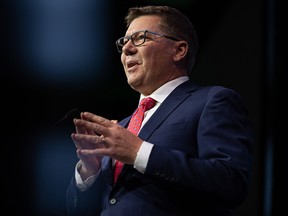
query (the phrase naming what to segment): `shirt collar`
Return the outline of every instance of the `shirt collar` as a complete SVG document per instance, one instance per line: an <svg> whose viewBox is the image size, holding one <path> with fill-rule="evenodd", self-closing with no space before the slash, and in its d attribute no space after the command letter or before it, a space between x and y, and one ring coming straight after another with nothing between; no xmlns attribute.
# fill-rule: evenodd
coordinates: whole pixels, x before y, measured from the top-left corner
<svg viewBox="0 0 288 216"><path fill-rule="evenodd" d="M151 97L155 100L160 103L162 103L171 92L178 86L184 82L190 79L189 78L188 76L182 76L178 78L177 78L166 83L154 91L151 95L147 96L145 96L141 94L140 97L140 102L143 98L147 97Z"/></svg>

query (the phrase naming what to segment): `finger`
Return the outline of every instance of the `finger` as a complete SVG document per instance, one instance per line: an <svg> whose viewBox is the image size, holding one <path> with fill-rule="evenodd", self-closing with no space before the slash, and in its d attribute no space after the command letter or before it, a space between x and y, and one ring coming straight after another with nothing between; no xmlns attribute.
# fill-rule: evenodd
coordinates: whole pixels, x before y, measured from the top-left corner
<svg viewBox="0 0 288 216"><path fill-rule="evenodd" d="M75 129L76 133L82 134L86 134L87 133L87 129L86 131L85 127L78 125L77 125L74 123L75 126ZM74 120L73 120L73 122L76 122Z"/></svg>
<svg viewBox="0 0 288 216"><path fill-rule="evenodd" d="M84 125L79 124L78 120L79 119L75 118L74 117L73 122L75 126L76 133L82 134L86 134L87 132L87 130L84 126Z"/></svg>
<svg viewBox="0 0 288 216"><path fill-rule="evenodd" d="M88 162L92 160L93 160L93 162L91 162L95 165L98 162L98 166L100 162L99 160L103 159L102 158L102 155L96 154L94 150L87 150L77 149L76 151L77 155L80 160ZM94 156L98 157L97 161L94 161L94 159L90 156ZM86 152L88 151L89 153L87 154ZM83 153L84 150L84 155Z"/></svg>
<svg viewBox="0 0 288 216"><path fill-rule="evenodd" d="M88 130L90 129L84 126L86 125L82 124L79 124L78 120L80 120L80 119L76 118L74 118L73 120L74 126L75 124L76 133L85 134L94 134L93 130ZM83 120L89 121L88 118L87 120L83 114L83 112L80 113L80 117L82 121Z"/></svg>
<svg viewBox="0 0 288 216"><path fill-rule="evenodd" d="M114 124L118 124L118 120L112 120L110 121L114 123Z"/></svg>
<svg viewBox="0 0 288 216"><path fill-rule="evenodd" d="M81 148L81 143L77 141L76 141L72 138L72 139L74 144L76 148ZM71 138L72 136L71 134Z"/></svg>
<svg viewBox="0 0 288 216"><path fill-rule="evenodd" d="M88 127L86 127L85 130L86 130L86 134L95 134L95 132L91 129ZM89 120L84 117L81 116L83 120L90 122L89 121ZM99 135L98 133L97 135Z"/></svg>
<svg viewBox="0 0 288 216"><path fill-rule="evenodd" d="M79 119L74 119L74 124L76 127L76 132L82 134L88 134L92 135L95 134L95 130L94 129L96 125L96 128L98 124L87 120Z"/></svg>
<svg viewBox="0 0 288 216"><path fill-rule="evenodd" d="M101 148L103 149L98 148L100 149L81 149L80 148L79 153L81 153L82 156L87 156L85 157L93 155L103 156L107 155L105 156L109 156L109 151L105 149Z"/></svg>
<svg viewBox="0 0 288 216"><path fill-rule="evenodd" d="M85 119L90 121L101 125L107 127L113 126L114 122L112 122L116 120L109 120L101 116L96 115L89 112L84 112L82 115Z"/></svg>
<svg viewBox="0 0 288 216"><path fill-rule="evenodd" d="M81 119L88 121L89 121L91 120L87 119L83 113L82 111L80 115ZM89 134L94 134L94 131L93 130L89 130L89 128L84 128L86 129L86 133Z"/></svg>
<svg viewBox="0 0 288 216"><path fill-rule="evenodd" d="M74 143L77 148L90 149L99 148L103 148L105 141L105 140L103 136L91 135L86 135L73 133L72 132L71 137Z"/></svg>
<svg viewBox="0 0 288 216"><path fill-rule="evenodd" d="M76 119L74 123L76 125L80 127L84 127L87 133L88 132L90 133L88 134L104 135L105 137L110 136L111 131L109 130L113 127L118 124L116 124L107 119L104 118L99 116L93 115L95 114L90 115L90 114L86 112L87 115L85 119L88 119L86 120L80 119Z"/></svg>
<svg viewBox="0 0 288 216"><path fill-rule="evenodd" d="M72 133L71 135L72 141L73 141L76 148L83 148L84 145L85 147L85 142L82 138L82 141L81 139L76 137L76 133Z"/></svg>

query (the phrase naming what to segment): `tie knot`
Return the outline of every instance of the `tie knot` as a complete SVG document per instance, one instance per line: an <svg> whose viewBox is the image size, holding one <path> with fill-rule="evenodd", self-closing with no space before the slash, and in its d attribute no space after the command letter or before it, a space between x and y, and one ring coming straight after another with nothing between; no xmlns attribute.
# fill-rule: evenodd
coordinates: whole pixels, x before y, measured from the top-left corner
<svg viewBox="0 0 288 216"><path fill-rule="evenodd" d="M144 106L143 107L145 111L150 109L154 106L156 102L153 98L149 97L142 99L140 103L140 106Z"/></svg>

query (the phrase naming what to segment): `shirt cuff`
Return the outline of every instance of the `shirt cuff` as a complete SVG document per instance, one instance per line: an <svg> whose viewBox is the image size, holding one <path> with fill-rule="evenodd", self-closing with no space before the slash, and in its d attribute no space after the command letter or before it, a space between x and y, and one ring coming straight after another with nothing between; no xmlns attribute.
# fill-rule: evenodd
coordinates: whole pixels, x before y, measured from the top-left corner
<svg viewBox="0 0 288 216"><path fill-rule="evenodd" d="M143 174L144 174L146 169L150 154L154 145L150 143L144 141L140 147L140 148L136 156L136 158L134 164L134 168Z"/></svg>
<svg viewBox="0 0 288 216"><path fill-rule="evenodd" d="M97 173L89 177L84 181L82 179L78 171L79 169L82 165L81 161L79 161L76 165L75 170L75 174L76 184L77 188L81 191L85 191L94 183L100 172L101 168L99 170Z"/></svg>

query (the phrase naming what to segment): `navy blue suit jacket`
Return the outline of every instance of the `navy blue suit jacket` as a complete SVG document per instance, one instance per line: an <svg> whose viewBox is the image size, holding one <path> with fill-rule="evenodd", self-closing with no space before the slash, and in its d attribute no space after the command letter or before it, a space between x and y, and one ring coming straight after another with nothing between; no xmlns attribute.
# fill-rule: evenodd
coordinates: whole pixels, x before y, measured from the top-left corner
<svg viewBox="0 0 288 216"><path fill-rule="evenodd" d="M139 133L139 138L154 144L145 173L140 173L130 165L125 165L115 186L113 183L113 173L112 162L110 158L104 157L102 163L102 171L93 186L84 192L80 192L75 185L75 180L73 176L67 191L67 210L69 215L134 216L188 216L231 215L231 210L239 206L246 198L251 177L252 151L253 138L250 120L239 94L232 90L220 86L202 87L187 81L176 88L165 100L147 122ZM122 126L127 127L130 117L119 122Z"/></svg>

